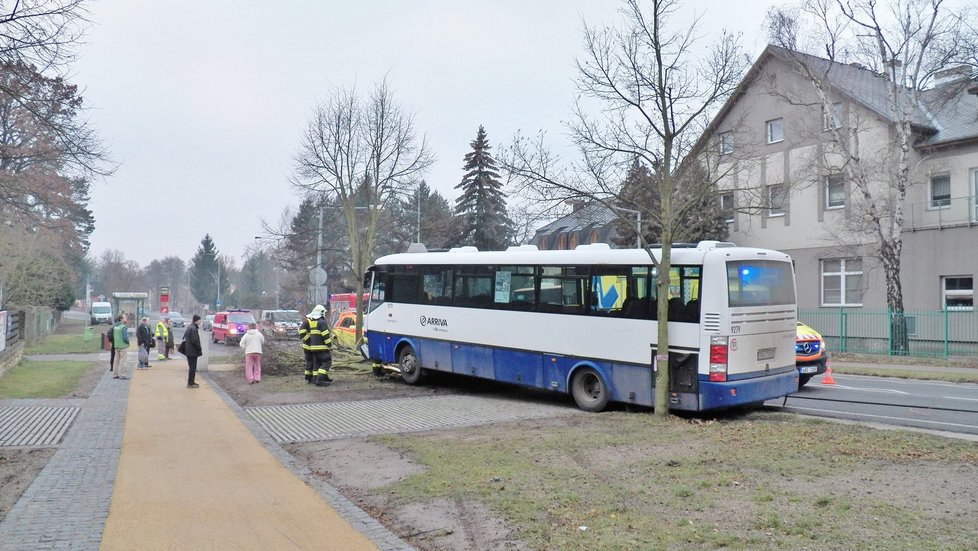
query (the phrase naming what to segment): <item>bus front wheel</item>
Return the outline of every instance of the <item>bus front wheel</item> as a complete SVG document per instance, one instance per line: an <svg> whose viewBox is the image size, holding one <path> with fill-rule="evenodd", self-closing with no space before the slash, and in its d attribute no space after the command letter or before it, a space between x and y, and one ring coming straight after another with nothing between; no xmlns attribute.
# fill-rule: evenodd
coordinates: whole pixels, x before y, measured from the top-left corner
<svg viewBox="0 0 978 551"><path fill-rule="evenodd" d="M415 384L421 379L422 369L418 363L414 350L409 346L405 346L401 351L398 358L398 363L402 378L406 384Z"/></svg>
<svg viewBox="0 0 978 551"><path fill-rule="evenodd" d="M581 410L592 412L600 412L605 408L609 400L609 392L607 387L600 375L592 368L583 368L574 375L571 385L571 392L576 403Z"/></svg>

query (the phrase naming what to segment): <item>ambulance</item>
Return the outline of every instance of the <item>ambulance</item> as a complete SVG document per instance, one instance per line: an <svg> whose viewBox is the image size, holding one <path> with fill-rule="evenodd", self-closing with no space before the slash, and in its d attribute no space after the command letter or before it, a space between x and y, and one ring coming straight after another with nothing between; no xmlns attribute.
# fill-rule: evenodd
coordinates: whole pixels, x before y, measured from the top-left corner
<svg viewBox="0 0 978 551"><path fill-rule="evenodd" d="M826 373L829 357L824 340L818 332L801 322L797 322L796 335L796 363L799 373L799 388L805 385L816 375Z"/></svg>

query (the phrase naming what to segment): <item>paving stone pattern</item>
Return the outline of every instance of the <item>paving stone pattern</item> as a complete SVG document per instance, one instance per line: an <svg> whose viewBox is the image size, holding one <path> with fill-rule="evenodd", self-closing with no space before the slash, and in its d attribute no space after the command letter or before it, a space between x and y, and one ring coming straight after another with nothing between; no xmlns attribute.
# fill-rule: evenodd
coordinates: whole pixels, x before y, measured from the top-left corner
<svg viewBox="0 0 978 551"><path fill-rule="evenodd" d="M59 442L79 411L78 407L26 406L28 407L0 407L0 446L17 446L44 447L51 446Z"/></svg>
<svg viewBox="0 0 978 551"><path fill-rule="evenodd" d="M581 411L568 406L559 406L509 399L458 395L432 397L388 399L352 402L322 403L244 408L246 412L280 443L304 442L404 432L410 432L486 424L516 420L576 414Z"/></svg>

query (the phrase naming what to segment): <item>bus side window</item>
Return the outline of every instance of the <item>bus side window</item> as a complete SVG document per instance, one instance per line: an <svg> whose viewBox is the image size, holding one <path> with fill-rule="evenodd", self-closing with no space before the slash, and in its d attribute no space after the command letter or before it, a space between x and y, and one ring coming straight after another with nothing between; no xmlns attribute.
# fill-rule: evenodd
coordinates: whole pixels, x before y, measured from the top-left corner
<svg viewBox="0 0 978 551"><path fill-rule="evenodd" d="M489 308L492 304L493 279L491 269L487 266L457 266L454 283L454 306L480 308Z"/></svg>
<svg viewBox="0 0 978 551"><path fill-rule="evenodd" d="M450 305L452 301L453 290L452 287L452 271L449 267L429 266L424 269L422 285L422 294L419 301L423 304L442 305Z"/></svg>
<svg viewBox="0 0 978 551"><path fill-rule="evenodd" d="M575 267L557 266L555 267L542 267L539 288L539 297L538 310L542 312L574 314L583 314L587 312L587 305L584 298L588 296L586 271Z"/></svg>
<svg viewBox="0 0 978 551"><path fill-rule="evenodd" d="M496 268L494 276L495 284L493 298L493 308L499 309L525 311L535 311L535 291L534 287L535 277L535 268L531 266L501 266Z"/></svg>
<svg viewBox="0 0 978 551"><path fill-rule="evenodd" d="M634 280L630 275L632 268L623 266L596 266L592 272L590 294L590 314L607 317L630 317L626 312L635 313L639 301L642 296Z"/></svg>
<svg viewBox="0 0 978 551"><path fill-rule="evenodd" d="M387 299L394 302L410 304L417 304L419 301L418 290L419 292L419 275L416 266L404 266L402 267L397 267L395 271L389 275L390 279L389 291L390 295Z"/></svg>

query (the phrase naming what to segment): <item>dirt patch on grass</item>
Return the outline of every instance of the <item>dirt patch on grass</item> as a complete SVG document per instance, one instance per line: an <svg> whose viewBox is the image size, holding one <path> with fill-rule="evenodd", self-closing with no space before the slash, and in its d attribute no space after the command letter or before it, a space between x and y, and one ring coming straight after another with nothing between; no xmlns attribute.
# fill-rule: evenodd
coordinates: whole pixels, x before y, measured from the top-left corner
<svg viewBox="0 0 978 551"><path fill-rule="evenodd" d="M855 547L908 548L931 545L963 549L978 537L978 529L967 522L978 500L978 455L967 443L826 423L810 423L795 417L765 413L739 412L705 418L673 417L663 421L646 414L617 412L564 416L441 431L285 445L287 452L417 549L643 549L786 548L829 549ZM300 377L265 378L259 385L246 385L241 371L211 375L243 406L456 394L521 394L516 389L463 378L444 378L417 386L407 386L396 379L375 380L369 373L336 373L331 388L307 387ZM550 400L553 394L523 393L530 400Z"/></svg>
<svg viewBox="0 0 978 551"><path fill-rule="evenodd" d="M486 504L477 501L441 499L403 503L394 502L383 489L416 474L423 473L426 469L416 463L404 452L364 439L347 439L335 441L285 445L285 449L302 462L317 476L328 481L372 516L385 524L414 546L423 549L527 549L522 543L512 537L512 531L504 520L493 514Z"/></svg>
<svg viewBox="0 0 978 551"><path fill-rule="evenodd" d="M92 366L84 372L74 389L65 397L68 398L89 398L105 372L108 370L108 365L101 362L93 362Z"/></svg>
<svg viewBox="0 0 978 551"><path fill-rule="evenodd" d="M55 448L0 448L0 521L9 512L55 452Z"/></svg>
<svg viewBox="0 0 978 551"><path fill-rule="evenodd" d="M328 388L307 384L302 375L278 376L263 376L260 383L251 385L245 380L242 366L229 371L210 372L209 377L216 382L242 407L349 401L423 396L450 393L451 389L440 389L406 385L396 378L386 378L379 379L368 373L350 372L332 372L333 383Z"/></svg>

